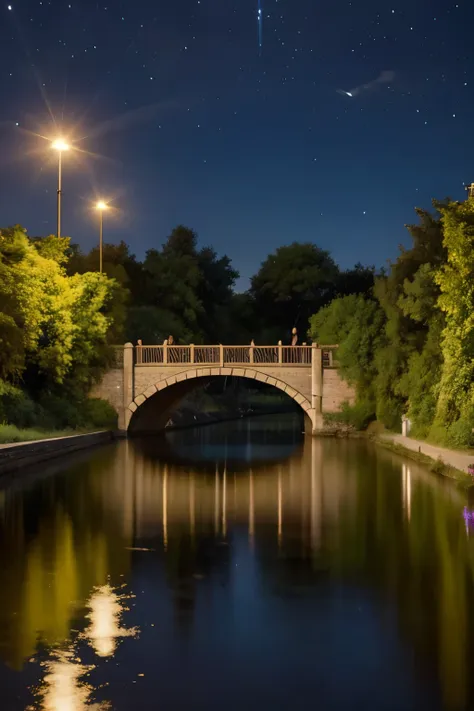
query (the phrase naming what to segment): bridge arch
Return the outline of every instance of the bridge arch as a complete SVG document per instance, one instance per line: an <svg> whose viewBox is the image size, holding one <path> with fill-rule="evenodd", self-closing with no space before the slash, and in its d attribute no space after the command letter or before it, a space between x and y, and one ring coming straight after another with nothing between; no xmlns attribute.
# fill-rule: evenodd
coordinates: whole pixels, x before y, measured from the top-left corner
<svg viewBox="0 0 474 711"><path fill-rule="evenodd" d="M161 379L136 396L126 409L125 418L126 429L131 433L143 433L163 430L169 418L170 412L183 397L199 386L217 377L233 376L251 380L256 380L281 390L300 407L305 417L307 431L311 432L315 427L315 416L308 399L298 391L282 380L271 376L254 368L241 368L215 367L209 368L188 369Z"/></svg>

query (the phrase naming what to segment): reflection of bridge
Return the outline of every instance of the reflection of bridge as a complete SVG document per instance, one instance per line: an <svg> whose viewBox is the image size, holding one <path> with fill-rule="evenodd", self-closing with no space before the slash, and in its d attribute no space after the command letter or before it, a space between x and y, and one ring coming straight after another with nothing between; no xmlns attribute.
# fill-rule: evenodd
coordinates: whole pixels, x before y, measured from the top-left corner
<svg viewBox="0 0 474 711"><path fill-rule="evenodd" d="M338 411L343 401L353 401L354 392L340 377L333 359L334 346L319 347L315 343L311 346L198 346L194 345L170 346L165 343L160 346L134 346L128 342L123 349L123 360L108 372L92 394L108 400L116 409L119 415L119 428L123 431L146 432L163 430L170 412L182 398L195 388L215 377L230 376L256 380L282 390L299 405L305 414L306 428L309 433L317 433L322 427L322 413Z"/></svg>

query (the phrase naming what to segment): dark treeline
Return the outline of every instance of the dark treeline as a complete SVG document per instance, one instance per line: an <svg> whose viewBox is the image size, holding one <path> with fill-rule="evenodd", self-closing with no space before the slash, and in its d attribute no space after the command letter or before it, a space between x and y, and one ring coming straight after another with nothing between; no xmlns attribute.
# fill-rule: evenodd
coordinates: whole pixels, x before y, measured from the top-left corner
<svg viewBox="0 0 474 711"><path fill-rule="evenodd" d="M33 421L49 422L55 426L79 426L111 417L108 404L86 399L91 386L111 363L114 345L141 339L144 344L160 344L171 334L177 343L270 344L290 342L292 328L298 328L299 342L339 343L338 360L343 376L357 388L356 406L344 409L341 417L360 428L376 419L391 429L400 429L402 415L412 420L414 435L460 447L474 444L474 197L463 203L434 201L434 213L417 209L418 224L407 227L413 241L384 272L358 264L351 270L340 270L328 252L311 243L292 243L270 253L251 280L249 290L239 294L234 287L239 276L228 256L219 256L212 247L199 246L196 232L178 225L160 248L149 250L140 262L126 243L104 245L104 274L98 274L99 256L97 248L86 255L67 238L29 238L21 227L0 230L0 420L24 426Z"/></svg>
<svg viewBox="0 0 474 711"><path fill-rule="evenodd" d="M161 248L148 250L142 263L132 254L129 246L123 242L118 245L105 244L103 255L105 273L123 287L127 309L123 338L135 342L140 338L144 344L159 344L171 334L177 343L246 344L253 339L259 344L276 344L279 340L290 341L292 327L298 328L301 340L306 340L309 317L337 296L367 292L373 287L375 270L358 264L352 270L341 271L328 252L311 243L295 243L279 248L265 260L251 281L250 289L244 293L236 293L235 285L239 275L228 256L219 256L212 247L199 247L196 233L187 227L179 226L174 229ZM85 255L73 244L66 269L69 275L97 270L99 255L97 248Z"/></svg>

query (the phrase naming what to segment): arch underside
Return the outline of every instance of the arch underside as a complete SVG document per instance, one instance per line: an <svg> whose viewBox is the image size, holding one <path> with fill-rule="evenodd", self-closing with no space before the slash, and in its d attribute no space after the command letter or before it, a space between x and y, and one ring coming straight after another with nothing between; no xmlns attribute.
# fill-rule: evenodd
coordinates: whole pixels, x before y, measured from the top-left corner
<svg viewBox="0 0 474 711"><path fill-rule="evenodd" d="M163 431L172 411L181 400L193 390L210 382L213 378L226 376L239 377L249 380L256 380L281 390L298 405L309 420L309 426L313 427L313 413L310 402L299 392L283 381L252 369L240 368L204 368L202 369L191 369L164 379L149 387L142 393L136 396L133 402L129 404L127 412L127 428L130 433L149 433Z"/></svg>

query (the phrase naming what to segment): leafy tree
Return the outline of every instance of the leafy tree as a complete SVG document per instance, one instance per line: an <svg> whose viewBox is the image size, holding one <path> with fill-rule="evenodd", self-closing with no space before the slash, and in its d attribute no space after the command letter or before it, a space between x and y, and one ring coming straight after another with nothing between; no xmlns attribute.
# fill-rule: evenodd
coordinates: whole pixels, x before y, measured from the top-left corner
<svg viewBox="0 0 474 711"><path fill-rule="evenodd" d="M256 275L252 278L250 292L255 300L256 312L262 328L270 329L274 340L282 339L295 326L300 326L305 330L310 316L329 302L334 294L334 286L339 274L338 268L328 252L311 243L299 243L295 242L288 246L280 247L264 261Z"/></svg>
<svg viewBox="0 0 474 711"><path fill-rule="evenodd" d="M167 310L181 319L188 334L197 342L201 342L203 335L199 327L199 316L203 309L198 293L198 288L202 278L198 263L196 248L197 238L194 232L184 227L180 226L173 230L161 251L154 249L148 251L144 262L145 278L145 303L152 306Z"/></svg>
<svg viewBox="0 0 474 711"><path fill-rule="evenodd" d="M397 260L391 264L388 273L376 279L374 293L385 313L385 343L376 354L378 375L376 381L377 417L391 428L398 428L401 416L409 407L410 379L407 375L411 358L422 352L428 337L429 323L419 317L419 313L432 313L436 291L435 285L432 275L442 264L446 253L443 244L443 234L440 209L444 203L432 202L436 213L430 214L427 210L416 209L420 224L407 226L414 243L410 249L400 248L400 254Z"/></svg>
<svg viewBox="0 0 474 711"><path fill-rule="evenodd" d="M471 443L474 423L474 317L474 210L472 200L467 203L433 202L434 214L418 209L419 224L408 226L413 241L411 249L401 248L399 258L389 266L389 271L375 278L375 287L365 292L375 298L353 297L338 298L312 318L310 333L313 338L322 342L334 341L340 344L338 355L342 371L348 380L357 386L357 417L368 415L371 407L379 420L393 430L399 427L402 414L407 413L413 422L415 435L459 446ZM360 265L356 265L354 272L364 271Z"/></svg>
<svg viewBox="0 0 474 711"><path fill-rule="evenodd" d="M357 263L353 268L340 272L336 281L335 289L337 296L343 296L353 294L364 294L369 295L372 293L375 282L376 271L374 266L368 267L364 267L361 263Z"/></svg>
<svg viewBox="0 0 474 711"><path fill-rule="evenodd" d="M143 282L143 266L136 259L135 255L131 254L129 246L122 241L117 245L107 243L103 244L103 271L109 278L113 278L123 287L130 291L134 300L139 300ZM82 274L89 272L98 272L100 263L99 248L95 246L86 256L82 253L78 245L72 244L70 250L71 254L66 267L68 275L72 275L77 273Z"/></svg>
<svg viewBox="0 0 474 711"><path fill-rule="evenodd" d="M55 235L48 235L50 236L32 238L32 242L39 254L43 257L54 261L61 265L65 265L69 260L72 253L69 237L58 237Z"/></svg>
<svg viewBox="0 0 474 711"><path fill-rule="evenodd" d="M209 343L229 342L228 338L233 336L228 326L232 326L232 319L229 324L228 314L233 297L233 287L240 274L232 267L230 258L226 255L220 258L212 247L205 247L198 252L197 257L198 267L202 276L198 286L198 297L203 309L199 313L199 328Z"/></svg>
<svg viewBox="0 0 474 711"><path fill-rule="evenodd" d="M364 403L365 420L374 419L376 411L376 397L374 385L378 373L375 358L376 352L383 345L385 316L378 303L361 295L348 295L334 300L311 318L309 334L314 341L322 345L341 344L336 355L342 373L349 383L355 386L359 405Z"/></svg>
<svg viewBox="0 0 474 711"><path fill-rule="evenodd" d="M140 339L146 344L160 344L171 335L178 341L185 343L191 342L192 334L181 319L168 310L153 306L145 305L143 306L133 306L128 309L125 330L127 340L135 343Z"/></svg>
<svg viewBox="0 0 474 711"><path fill-rule="evenodd" d="M443 361L435 423L449 428L448 438L459 444L467 437L469 442L474 444L472 429L474 425L474 198L470 199L463 203L448 203L442 207L442 218L444 238L444 245L447 251L447 260L438 271L436 275L436 282L441 291L438 301L439 307L446 316L446 321L442 336L442 349Z"/></svg>
<svg viewBox="0 0 474 711"><path fill-rule="evenodd" d="M132 304L127 321L127 334L130 339L140 338L145 342L160 342L171 333L175 339L185 342L218 342L222 340L224 327L228 327L227 309L233 297L233 286L239 274L231 267L231 260L225 255L220 258L212 247L197 248L197 234L185 226L178 226L172 232L160 250L152 249L147 252L140 281L142 285L139 293L131 286Z"/></svg>
<svg viewBox="0 0 474 711"><path fill-rule="evenodd" d="M24 229L16 227L0 230L0 376L3 380L0 390L0 410L17 413L16 420L25 419L25 408L33 408L10 388L14 384L22 384L29 394L38 399L49 393L53 396L57 393L71 395L76 403L85 398L91 385L102 373L110 361L111 353L110 344L116 339L122 340L121 328L124 316L124 291L115 281L96 273L75 274L69 278L63 266L68 255L68 239L57 240L54 236L43 239L29 240Z"/></svg>

